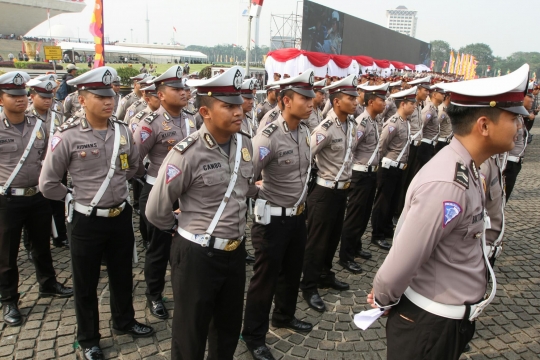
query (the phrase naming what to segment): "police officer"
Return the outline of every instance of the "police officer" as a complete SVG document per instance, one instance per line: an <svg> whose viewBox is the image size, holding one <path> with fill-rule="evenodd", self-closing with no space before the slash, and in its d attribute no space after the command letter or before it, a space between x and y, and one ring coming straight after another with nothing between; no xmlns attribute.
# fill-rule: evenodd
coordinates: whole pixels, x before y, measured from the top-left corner
<svg viewBox="0 0 540 360"><path fill-rule="evenodd" d="M47 138L52 139L57 127L63 123L63 114L58 111L61 104L53 99L55 89L58 85L52 76L48 76L46 80L41 80L37 78L30 80L27 84L30 88L30 94L32 103L27 110L28 113L42 120L49 137ZM52 209L54 230L53 231L53 245L58 247L68 246L67 231L66 232L64 202L51 200L50 203ZM65 186L67 183L67 172L62 179Z"/></svg>
<svg viewBox="0 0 540 360"><path fill-rule="evenodd" d="M140 82L140 87L141 97L128 107L124 118L124 122L130 124L132 118L143 110L147 108L148 105L145 100L145 95L142 89L150 85L152 81L155 77L149 76Z"/></svg>
<svg viewBox="0 0 540 360"><path fill-rule="evenodd" d="M388 96L386 100L386 105L384 110L381 114L382 122L383 124L391 117L397 112L397 108L395 104L394 98ZM398 81L389 83L389 88L388 88L390 95L398 92L402 90L401 89L402 81L400 80ZM378 130L382 131L382 127Z"/></svg>
<svg viewBox="0 0 540 360"><path fill-rule="evenodd" d="M529 115L519 116L519 122L518 126L517 139L515 142L515 146L509 151L506 165L504 172L506 188L506 201L508 201L515 185L518 175L521 170L528 138L528 133L525 126L524 118ZM524 97L523 102L523 106L529 111L532 107L532 96L528 92Z"/></svg>
<svg viewBox="0 0 540 360"><path fill-rule="evenodd" d="M146 207L146 215L150 223L160 229L174 234L171 251L172 283L175 303L172 330L172 359L203 360L208 337L208 357L214 359L232 359L236 348L241 328L245 280L245 248L243 240L246 222L246 196L256 195L256 187L251 185L253 178L252 148L251 141L241 130L242 115L240 90L244 77L242 68L236 66L208 80L190 80L187 84L197 88L197 106L204 119L203 126L174 147L163 161ZM171 210L175 201L179 201L181 212L177 217Z"/></svg>
<svg viewBox="0 0 540 360"><path fill-rule="evenodd" d="M46 152L48 137L47 129L42 119L36 117L31 113L25 113L28 102L25 85L31 79L27 73L20 71L13 71L0 76L0 104L3 108L0 118L0 197L0 301L2 305L4 323L9 326L19 326L23 320L18 307L19 296L18 287L19 280L17 262L21 233L23 226L28 230L28 238L32 248L33 262L35 267L40 296L71 297L74 291L57 282L49 245L51 229L52 214L49 201L44 198L37 187L41 164Z"/></svg>
<svg viewBox="0 0 540 360"><path fill-rule="evenodd" d="M391 246L385 239L393 237L392 217L397 206L400 191L399 186L404 170L407 166L407 162L409 154L410 132L409 116L416 110L417 88L415 87L391 95L394 99L398 108L397 113L386 122L383 128L379 142L379 151L381 159L381 164L377 172L377 190L374 202L371 219L372 225L372 237L371 242L385 250L389 250Z"/></svg>
<svg viewBox="0 0 540 360"><path fill-rule="evenodd" d="M259 122L256 132L258 134L262 132L266 127L268 125L277 120L279 115L283 111L282 96L281 98L282 93L279 90L279 85L274 85L273 88L274 90L278 91L276 95L277 102L277 106L273 109L265 114Z"/></svg>
<svg viewBox="0 0 540 360"><path fill-rule="evenodd" d="M516 114L527 114L521 101L515 101L516 95L525 91L529 67L525 65L513 73L502 77L466 81L441 85L452 94L452 104L448 110L454 130L454 138L449 145L439 152L432 161L425 165L412 182L408 192L404 211L398 223L393 247L375 277L373 291L368 296L368 301L373 307L391 305L386 327L388 359L458 359L467 343L474 335L476 319L495 296L494 274L485 252L485 227L488 222L484 207L485 194L478 168L489 156L511 150L517 129ZM489 297L485 298L487 285L486 272L494 283ZM417 225L422 218L422 227Z"/></svg>
<svg viewBox="0 0 540 360"><path fill-rule="evenodd" d="M323 78L322 80L315 82L313 86L313 89L315 93L315 97L313 99L313 109L310 116L307 120L304 120L309 129L310 133L324 120L320 107L324 104L325 98L325 93L326 93L323 89L325 86L326 81Z"/></svg>
<svg viewBox="0 0 540 360"><path fill-rule="evenodd" d="M377 183L377 173L379 161L379 136L378 125L375 118L384 111L386 105L385 101L389 83L381 85L369 86L362 86L365 95L364 99L366 108L363 114L356 118L357 129L356 133L357 143L353 153L352 177L345 219L342 232L339 264L352 273L360 273L362 270L360 265L353 260L358 256L364 259L370 259L372 254L362 249L361 239L366 229L371 214Z"/></svg>
<svg viewBox="0 0 540 360"><path fill-rule="evenodd" d="M182 78L183 70L181 65L175 65L153 80L161 105L158 110L150 114L140 121L134 133L134 141L139 151L139 168L137 175L142 177L146 174L145 184L140 195L141 216L146 225L149 244L147 248L144 272L147 286L146 293L148 309L153 316L159 319L167 319L169 314L162 300L165 283L165 274L170 255L171 242L172 238L170 234L162 231L149 222L146 214L148 197L156 181L159 169L164 159L168 153L176 144L196 131L193 119L188 117L182 110L187 104L185 79ZM143 164L143 160L148 155L149 163L147 171ZM176 203L168 210L173 211L179 208Z"/></svg>
<svg viewBox="0 0 540 360"><path fill-rule="evenodd" d="M118 76L117 76L112 83L112 87L114 92L115 92L114 101L115 101L113 110L115 115L118 108L118 104L119 105L122 98L122 96L120 92L121 82L121 78Z"/></svg>
<svg viewBox="0 0 540 360"><path fill-rule="evenodd" d="M313 70L308 68L302 75L280 81L283 105L283 111L275 121L253 139L255 154L253 159L255 179L262 173L262 186L259 190L255 218L251 231L256 260L247 295L242 336L253 358L257 360L273 360L274 358L265 344L265 338L269 328L268 316L274 299L275 306L272 316L273 327L286 328L300 332L310 332L313 326L309 323L298 320L295 316L297 294L302 270L302 261L306 240L306 217L304 212L311 159L310 152L310 133L308 127L302 124L301 120L308 118L313 108ZM260 209L268 214L261 214Z"/></svg>
<svg viewBox="0 0 540 360"><path fill-rule="evenodd" d="M257 119L259 123L260 123L265 114L275 108L278 102L276 97L278 90L273 86L273 82L266 85L267 90L267 94L266 98L262 103L257 106Z"/></svg>
<svg viewBox="0 0 540 360"><path fill-rule="evenodd" d="M357 86L358 97L357 95L357 107L354 114L355 119L359 116L363 114L365 110L364 103L364 91L362 87L362 83Z"/></svg>
<svg viewBox="0 0 540 360"><path fill-rule="evenodd" d="M351 116L356 108L356 93L357 79L355 75L351 75L323 89L329 91L333 109L328 112L326 119L312 132L310 141L312 154L319 170L315 186L308 198L308 234L303 267L303 277L300 287L309 306L320 312L325 312L325 305L318 292L317 287L329 287L339 290L349 290L349 285L336 279L335 274L331 271L333 258L340 240L346 204L347 195L352 173L351 165L352 159L352 151L356 144L356 128L355 123Z"/></svg>
<svg viewBox="0 0 540 360"><path fill-rule="evenodd" d="M440 123L439 125L438 107L443 103L445 91L438 86L440 85L433 85L431 88L431 92L428 98L426 99L424 108L421 113L422 123L422 138L416 155L417 159L416 159L414 172L415 174L434 156L435 152L434 146L438 139L439 135Z"/></svg>
<svg viewBox="0 0 540 360"><path fill-rule="evenodd" d="M133 91L129 94L124 97L121 101L117 108L117 110L115 114L118 119L124 119L126 114L127 110L131 105L142 97L141 87L145 87L147 85L145 80L149 75L146 73L141 73L136 76L130 78L133 83Z"/></svg>
<svg viewBox="0 0 540 360"><path fill-rule="evenodd" d="M161 102L158 96L155 84L153 83L148 86L140 89L143 94L144 101L148 106L134 115L129 121L129 126L133 133L135 131L139 122L152 112L154 112L158 110L161 104Z"/></svg>
<svg viewBox="0 0 540 360"><path fill-rule="evenodd" d="M447 109L450 104L451 100L451 94L445 92L444 97L443 103L438 107L440 129L437 143L435 147L435 153L439 152L443 148L449 144L453 136L451 122L450 118L447 113Z"/></svg>
<svg viewBox="0 0 540 360"><path fill-rule="evenodd" d="M254 98L253 94L254 80L248 79L243 82L241 90L241 95L243 99L242 109L244 114L244 117L242 121L242 131L248 134L251 136L255 136L257 129L257 127L253 118L253 111Z"/></svg>
<svg viewBox="0 0 540 360"><path fill-rule="evenodd" d="M129 334L135 337L151 336L153 329L136 321L132 300L133 283L131 261L134 248L134 237L132 225L132 210L127 200L129 192L125 182L134 175L138 167L138 153L127 125L113 117L114 95L111 84L116 75L115 69L105 66L90 71L70 81L70 85L78 86L79 100L85 109L84 117L70 119L60 127L51 141L40 179L40 189L47 198L58 200L66 198L68 205L68 230L70 235L73 279L75 294L75 312L77 320L77 340L81 346L84 358L89 360L104 359L99 345L100 333L97 288L102 257L106 259L111 295L111 311L114 333ZM74 187L72 195L60 180L67 169L71 174Z"/></svg>
<svg viewBox="0 0 540 360"><path fill-rule="evenodd" d="M78 100L79 96L78 92L76 91L71 93L64 99L63 106L63 115L65 119L68 119L73 116L80 110L81 110L81 105Z"/></svg>

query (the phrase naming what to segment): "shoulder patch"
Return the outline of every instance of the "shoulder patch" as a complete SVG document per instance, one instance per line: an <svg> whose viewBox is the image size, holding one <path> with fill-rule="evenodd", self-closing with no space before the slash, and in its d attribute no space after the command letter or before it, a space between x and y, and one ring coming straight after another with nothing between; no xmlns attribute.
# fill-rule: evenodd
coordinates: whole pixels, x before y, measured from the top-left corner
<svg viewBox="0 0 540 360"><path fill-rule="evenodd" d="M175 150L178 151L182 154L192 145L194 144L197 139L190 136L189 136L183 140L176 145L174 147Z"/></svg>
<svg viewBox="0 0 540 360"><path fill-rule="evenodd" d="M270 137L278 128L278 126L272 123L265 128L262 133L267 137Z"/></svg>
<svg viewBox="0 0 540 360"><path fill-rule="evenodd" d="M190 115L194 116L196 114L193 110L193 112L188 110L189 109L183 108L182 111Z"/></svg>
<svg viewBox="0 0 540 360"><path fill-rule="evenodd" d="M239 133L240 133L245 136L249 138L251 138L251 135L242 130L241 129Z"/></svg>
<svg viewBox="0 0 540 360"><path fill-rule="evenodd" d="M464 165L460 163L456 163L456 167L454 179L455 182L463 186L467 189L469 188L469 174L468 170L465 165Z"/></svg>
<svg viewBox="0 0 540 360"><path fill-rule="evenodd" d="M159 117L159 114L155 113L156 112L151 112L145 119L145 121L149 124L151 124L155 119Z"/></svg>
<svg viewBox="0 0 540 360"><path fill-rule="evenodd" d="M146 114L147 113L143 110L139 112L135 117L139 120L141 120Z"/></svg>
<svg viewBox="0 0 540 360"><path fill-rule="evenodd" d="M60 132L62 132L69 129L77 127L77 126L82 123L79 121L74 121L77 119L75 118L74 117L73 121L69 122L68 121L64 122L65 123L58 127L57 126L57 130Z"/></svg>
<svg viewBox="0 0 540 360"><path fill-rule="evenodd" d="M332 126L333 122L332 120L327 120L326 122L322 123L321 127L325 130L327 130Z"/></svg>

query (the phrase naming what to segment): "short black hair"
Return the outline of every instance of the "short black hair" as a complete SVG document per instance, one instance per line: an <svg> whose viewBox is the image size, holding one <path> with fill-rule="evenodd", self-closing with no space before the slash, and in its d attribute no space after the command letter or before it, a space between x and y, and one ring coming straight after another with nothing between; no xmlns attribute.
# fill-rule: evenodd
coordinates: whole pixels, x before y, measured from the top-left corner
<svg viewBox="0 0 540 360"><path fill-rule="evenodd" d="M344 94L340 92L333 94L330 95L330 101L332 106L334 105L334 101L336 98L341 100L347 94Z"/></svg>
<svg viewBox="0 0 540 360"><path fill-rule="evenodd" d="M401 104L401 103L406 102L412 102L414 101L406 100L395 100L395 104L398 109L399 109L399 108Z"/></svg>
<svg viewBox="0 0 540 360"><path fill-rule="evenodd" d="M210 96L204 95L199 95L199 93L196 97L195 102L195 106L198 110L199 109L204 106L211 109L216 99Z"/></svg>
<svg viewBox="0 0 540 360"><path fill-rule="evenodd" d="M372 93L367 93L369 94L365 94L364 99L364 106L368 106L369 101L371 100L375 100L377 97L377 95Z"/></svg>
<svg viewBox="0 0 540 360"><path fill-rule="evenodd" d="M485 107L467 107L450 104L447 109L447 113L451 120L452 128L455 134L463 136L468 135L471 131L478 118L484 116L497 123L500 116L503 110L497 108Z"/></svg>
<svg viewBox="0 0 540 360"><path fill-rule="evenodd" d="M85 99L87 95L91 93L90 92L86 90L79 90L78 93L78 95L84 97Z"/></svg>
<svg viewBox="0 0 540 360"><path fill-rule="evenodd" d="M278 94L279 97L281 97L280 102L283 109L285 107L284 104L283 98L286 96L290 98L291 99L293 99L294 95L296 92L291 89L285 89L287 90L280 91Z"/></svg>

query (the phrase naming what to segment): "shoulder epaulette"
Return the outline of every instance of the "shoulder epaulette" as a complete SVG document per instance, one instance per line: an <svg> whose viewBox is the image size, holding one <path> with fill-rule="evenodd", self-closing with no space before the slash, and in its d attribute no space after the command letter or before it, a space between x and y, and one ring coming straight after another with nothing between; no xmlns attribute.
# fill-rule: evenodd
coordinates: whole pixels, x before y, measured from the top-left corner
<svg viewBox="0 0 540 360"><path fill-rule="evenodd" d="M469 174L468 170L466 166L458 162L457 164L456 162L456 167L454 179L455 182L463 186L467 189L469 188Z"/></svg>
<svg viewBox="0 0 540 360"><path fill-rule="evenodd" d="M276 118L279 113L277 112L279 111L274 110L270 113L269 118L271 118L273 120Z"/></svg>
<svg viewBox="0 0 540 360"><path fill-rule="evenodd" d="M140 103L141 105L141 100L138 100L133 103L133 104L135 107L139 105Z"/></svg>
<svg viewBox="0 0 540 360"><path fill-rule="evenodd" d="M140 120L145 116L146 112L143 110L139 112L135 117L139 120Z"/></svg>
<svg viewBox="0 0 540 360"><path fill-rule="evenodd" d="M112 121L123 125L127 125L129 124L124 121L118 118L117 118L113 115L110 119Z"/></svg>
<svg viewBox="0 0 540 360"><path fill-rule="evenodd" d="M155 113L156 112L151 112L145 119L145 121L149 124L151 124L158 116L159 118L159 114Z"/></svg>
<svg viewBox="0 0 540 360"><path fill-rule="evenodd" d="M182 111L193 116L197 113L190 111L185 108L183 108Z"/></svg>
<svg viewBox="0 0 540 360"><path fill-rule="evenodd" d="M183 154L190 146L194 144L197 139L197 138L190 136L189 136L174 146L174 149L179 152Z"/></svg>
<svg viewBox="0 0 540 360"><path fill-rule="evenodd" d="M276 124L271 123L271 124L266 127L262 132L266 137L270 137L278 128Z"/></svg>
<svg viewBox="0 0 540 360"><path fill-rule="evenodd" d="M396 122L398 118L395 116L393 116L388 120L394 123Z"/></svg>
<svg viewBox="0 0 540 360"><path fill-rule="evenodd" d="M78 118L70 118L60 126L55 129L59 131L60 132L62 132L68 129L74 128L78 126L81 122L75 120L78 120Z"/></svg>
<svg viewBox="0 0 540 360"><path fill-rule="evenodd" d="M132 95L132 93L130 93L123 98L125 100L129 99Z"/></svg>
<svg viewBox="0 0 540 360"><path fill-rule="evenodd" d="M240 133L245 136L249 138L252 138L252 136L248 133L243 130L240 130Z"/></svg>
<svg viewBox="0 0 540 360"><path fill-rule="evenodd" d="M328 120L323 123L322 123L321 127L325 130L327 130L332 126L333 122L332 120Z"/></svg>
<svg viewBox="0 0 540 360"><path fill-rule="evenodd" d="M368 126L367 125L367 121L366 118L365 118L361 120L360 125L364 127Z"/></svg>

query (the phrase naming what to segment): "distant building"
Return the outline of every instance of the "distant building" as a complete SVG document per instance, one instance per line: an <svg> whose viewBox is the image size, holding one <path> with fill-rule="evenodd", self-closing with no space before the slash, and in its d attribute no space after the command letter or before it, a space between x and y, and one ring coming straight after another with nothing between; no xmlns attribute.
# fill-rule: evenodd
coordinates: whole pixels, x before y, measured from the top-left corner
<svg viewBox="0 0 540 360"><path fill-rule="evenodd" d="M387 26L390 29L412 37L416 36L417 19L416 15L418 11L409 10L404 6L399 6L393 10L387 10L386 13L388 19Z"/></svg>

